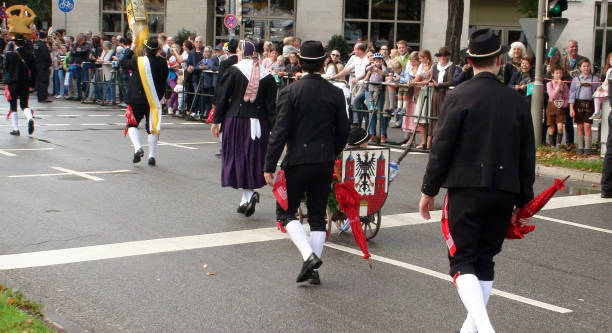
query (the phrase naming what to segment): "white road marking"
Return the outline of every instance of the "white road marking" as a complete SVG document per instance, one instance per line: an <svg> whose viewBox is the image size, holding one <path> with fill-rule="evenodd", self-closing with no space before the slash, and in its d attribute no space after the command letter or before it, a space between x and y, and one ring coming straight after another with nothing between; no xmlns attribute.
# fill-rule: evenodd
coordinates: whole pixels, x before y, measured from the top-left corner
<svg viewBox="0 0 612 333"><path fill-rule="evenodd" d="M203 123L191 122L184 122L179 124L183 125L203 125Z"/></svg>
<svg viewBox="0 0 612 333"><path fill-rule="evenodd" d="M50 127L59 126L57 127L62 126L70 126L73 124L68 124L52 123L48 123L44 124L37 125L39 126L46 126Z"/></svg>
<svg viewBox="0 0 612 333"><path fill-rule="evenodd" d="M171 143L160 141L158 143L159 146L171 146L173 147L187 149L192 150L196 150L199 148L185 146L185 145Z"/></svg>
<svg viewBox="0 0 612 333"><path fill-rule="evenodd" d="M97 171L92 171L82 172L64 168L62 167L50 167L63 173L43 174L17 175L9 176L7 178L20 178L39 177L58 176L73 175L81 177L89 180L98 181L103 181L104 179L91 175L94 174L105 174L126 173L132 170L119 170Z"/></svg>
<svg viewBox="0 0 612 333"><path fill-rule="evenodd" d="M372 260L383 262L395 266L447 281L452 282L452 278L448 274L444 274L436 271L396 260L372 254L371 253ZM569 313L573 312L572 310L521 296L496 289L492 289L492 294L533 306L559 313ZM361 256L364 254L359 250L336 244L327 242L325 245L330 248L349 253Z"/></svg>
<svg viewBox="0 0 612 333"><path fill-rule="evenodd" d="M579 206L604 203L612 203L612 199L605 199L600 197L600 194L591 194L587 195L581 195L558 197L553 197L541 211ZM381 227L397 227L401 226L434 223L440 222L441 218L441 210L437 210L435 211L430 211L431 219L427 220L423 219L418 212L389 215L384 215L384 223L381 224ZM586 229L601 231L594 227L590 227ZM588 226L576 224L571 224L575 226L586 227ZM542 218L551 221L555 219Z"/></svg>
<svg viewBox="0 0 612 333"><path fill-rule="evenodd" d="M91 114L93 115L88 115L88 117L110 117L113 115L107 114Z"/></svg>
<svg viewBox="0 0 612 333"><path fill-rule="evenodd" d="M612 233L612 230L608 229L601 228L572 222L558 219L539 215L534 215L534 218L545 220L558 223L569 225L581 228L593 230L602 232L607 233Z"/></svg>
<svg viewBox="0 0 612 333"><path fill-rule="evenodd" d="M13 149L3 148L5 149L0 149L0 154L7 156L12 156L10 157L19 156L8 151L43 151L52 150L55 148L25 148Z"/></svg>
<svg viewBox="0 0 612 333"><path fill-rule="evenodd" d="M56 265L108 259L182 251L250 243L257 243L284 239L288 237L274 228L255 229L190 236L167 238L110 244L26 253L5 255L0 255L0 270L6 270ZM451 277L446 274L400 261L372 254L372 259L423 274L447 281L452 281ZM492 294L559 313L571 313L571 310L495 289ZM361 250L327 242L326 247L361 256Z"/></svg>
<svg viewBox="0 0 612 333"><path fill-rule="evenodd" d="M56 115L56 117L65 118L76 118L82 116L80 115L75 115L72 114L68 115Z"/></svg>
<svg viewBox="0 0 612 333"><path fill-rule="evenodd" d="M79 125L84 126L106 126L111 125L113 124L103 123L84 123Z"/></svg>

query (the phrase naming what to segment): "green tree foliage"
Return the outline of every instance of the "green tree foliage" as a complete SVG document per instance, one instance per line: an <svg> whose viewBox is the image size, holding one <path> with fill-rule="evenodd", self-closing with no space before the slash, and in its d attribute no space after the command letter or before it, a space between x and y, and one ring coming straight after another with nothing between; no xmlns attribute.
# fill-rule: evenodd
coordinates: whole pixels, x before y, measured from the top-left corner
<svg viewBox="0 0 612 333"><path fill-rule="evenodd" d="M42 27L42 22L48 22L48 24L51 24L51 8L52 4L57 5L57 1L43 0L26 0L28 1L20 0L9 0L5 2L7 8L13 5L25 5L32 9L35 13L37 17L35 18L34 23L38 29Z"/></svg>
<svg viewBox="0 0 612 333"><path fill-rule="evenodd" d="M348 55L351 53L352 49L344 37L345 36L339 35L333 35L329 41L326 47L326 52L330 52L335 49L339 51L341 55L341 57L345 62L347 58L348 60Z"/></svg>
<svg viewBox="0 0 612 333"><path fill-rule="evenodd" d="M178 31L175 37L174 36L175 43L182 46L183 42L188 39L189 36L193 33L183 28L182 29Z"/></svg>
<svg viewBox="0 0 612 333"><path fill-rule="evenodd" d="M530 18L536 18L538 13L538 0L517 0L517 11L525 15Z"/></svg>

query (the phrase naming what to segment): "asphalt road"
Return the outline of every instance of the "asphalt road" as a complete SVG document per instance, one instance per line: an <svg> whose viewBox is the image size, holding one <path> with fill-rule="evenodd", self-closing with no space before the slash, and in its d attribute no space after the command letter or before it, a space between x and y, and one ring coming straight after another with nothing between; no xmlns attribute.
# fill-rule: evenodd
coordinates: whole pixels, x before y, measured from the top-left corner
<svg viewBox="0 0 612 333"><path fill-rule="evenodd" d="M456 332L460 327L466 313L447 275L448 264L438 222L421 222L416 215L421 181L428 156L414 153L405 158L383 209L382 230L368 245L375 259L371 270L359 254L350 233L340 234L334 229L323 255L322 286L299 285L294 282L301 264L298 252L285 236L275 229L274 200L270 188L261 189L262 201L253 217L246 218L235 213L241 193L220 187L220 160L213 155L220 148L205 124L165 116L157 167L131 163L133 149L123 134L123 110L61 101L39 106L32 98L31 106L36 110L36 132L28 137L25 120L20 120L21 137L8 136L9 122L0 123L0 195L3 206L0 216L0 285L23 288L28 296L44 305L48 316L71 332ZM612 201L600 199L598 185L571 182L556 197L553 204L534 221L537 230L522 240L507 241L497 260L495 290L487 308L497 332L612 332L611 236ZM535 190L540 191L554 182L552 178L538 177ZM389 136L398 140L402 134L394 128ZM0 109L8 110L7 102L1 101ZM436 209L440 209L441 196L437 198Z"/></svg>

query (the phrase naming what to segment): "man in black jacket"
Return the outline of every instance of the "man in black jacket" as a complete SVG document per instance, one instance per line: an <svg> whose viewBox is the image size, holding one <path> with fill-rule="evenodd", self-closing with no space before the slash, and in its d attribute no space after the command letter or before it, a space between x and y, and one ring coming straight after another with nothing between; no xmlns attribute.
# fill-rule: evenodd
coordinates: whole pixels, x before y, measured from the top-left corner
<svg viewBox="0 0 612 333"><path fill-rule="evenodd" d="M426 219L430 218L429 212L441 187L448 188L448 220L449 234L445 234L449 246L450 274L455 280L458 292L469 313L460 332L494 332L485 307L492 288L494 273L493 258L501 249L514 207L522 207L533 198L533 184L535 177L535 143L529 106L521 96L498 81L496 77L501 65L501 53L506 52L491 29L484 29L473 32L469 39L468 62L474 69L474 78L461 84L454 90L448 93L442 107L438 130L433 141L433 145L422 186L422 195L419 205L421 215Z"/></svg>
<svg viewBox="0 0 612 333"><path fill-rule="evenodd" d="M277 118L271 134L264 165L264 177L269 185L273 185L274 174L276 166L286 144L287 150L282 166L286 175L288 199L288 210L281 214L280 219L292 240L300 252L304 261L296 282L301 282L311 279L309 283L320 284L317 268L322 264L320 258L326 237L324 217L332 179L334 162L346 144L349 130L348 116L346 110L343 91L321 77L325 52L321 43L316 41L306 41L302 44L299 56L302 68L307 73L299 80L281 91L277 105ZM305 192L307 198L308 220L311 232L309 241L301 224L295 217L296 211Z"/></svg>
<svg viewBox="0 0 612 333"><path fill-rule="evenodd" d="M29 91L29 84L33 71L36 65L32 53L25 48L26 42L22 34L15 34L13 41L15 49L6 53L4 59L5 84L7 84L10 95L10 107L8 119L10 115L12 119L13 130L9 134L19 136L20 132L18 126L17 101L18 100L28 122L28 134L32 134L34 131L33 111L28 107Z"/></svg>
<svg viewBox="0 0 612 333"><path fill-rule="evenodd" d="M144 116L146 119L146 130L148 134L149 155L148 164L152 166L156 165L155 153L159 135L159 125L161 121L161 107L166 85L166 79L168 75L168 68L166 60L158 55L159 50L157 38L151 36L144 44L144 49L147 55L143 57L135 57L132 50L126 50L126 54L119 64L125 68L133 71L129 84L127 94L128 111L126 115L128 119L126 127L127 132L132 142L134 149L133 163L138 163L144 155L140 142L140 138L138 130L138 125ZM145 86L142 81L146 80L149 91L145 91ZM141 73L141 66L144 68L146 73ZM156 113L151 115L152 111ZM146 93L150 94L149 98ZM139 64L141 60L143 64ZM158 98L162 95L162 99ZM151 86L149 82L153 83Z"/></svg>
<svg viewBox="0 0 612 333"><path fill-rule="evenodd" d="M39 33L39 39L34 46L34 55L36 64L37 76L38 80L36 85L38 101L40 103L49 103L52 101L48 99L48 93L50 70L52 62L49 49L47 45L47 34L44 30Z"/></svg>

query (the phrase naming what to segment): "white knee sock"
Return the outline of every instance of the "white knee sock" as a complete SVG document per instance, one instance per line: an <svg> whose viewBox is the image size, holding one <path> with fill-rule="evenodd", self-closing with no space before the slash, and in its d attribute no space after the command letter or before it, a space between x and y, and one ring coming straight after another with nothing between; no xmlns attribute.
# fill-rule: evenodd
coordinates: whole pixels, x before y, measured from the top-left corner
<svg viewBox="0 0 612 333"><path fill-rule="evenodd" d="M31 109L29 108L27 108L23 110L24 114L28 121L33 118L33 114Z"/></svg>
<svg viewBox="0 0 612 333"><path fill-rule="evenodd" d="M249 202L251 198L254 193L254 191L250 190L243 190L243 192L240 205L241 205L245 204Z"/></svg>
<svg viewBox="0 0 612 333"><path fill-rule="evenodd" d="M128 130L128 134L131 141L133 145L135 153L138 149L141 149L140 136L138 129L139 128L133 127L129 127Z"/></svg>
<svg viewBox="0 0 612 333"><path fill-rule="evenodd" d="M461 329L459 333L477 333L477 327L469 313L468 313ZM483 296L483 300L486 306L488 304L488 300L492 290L493 281L487 281L479 280L479 281Z"/></svg>
<svg viewBox="0 0 612 333"><path fill-rule="evenodd" d="M490 322L487 312L480 283L475 275L471 274L465 274L457 276L456 281L457 289L460 297L470 316L473 320L479 333L493 333L495 332Z"/></svg>
<svg viewBox="0 0 612 333"><path fill-rule="evenodd" d="M304 262L313 252L313 251L308 239L306 232L300 222L296 220L292 220L294 221L289 222L285 227L292 241L298 249L302 255Z"/></svg>
<svg viewBox="0 0 612 333"><path fill-rule="evenodd" d="M154 134L149 134L147 140L148 138L149 152L149 158L153 157L154 159L155 157L156 149L159 136L160 135Z"/></svg>
<svg viewBox="0 0 612 333"><path fill-rule="evenodd" d="M310 234L310 242L313 252L320 258L323 250L326 237L326 232L322 231L311 231Z"/></svg>
<svg viewBox="0 0 612 333"><path fill-rule="evenodd" d="M600 114L600 109L603 99L604 98L594 98L594 116L596 116Z"/></svg>
<svg viewBox="0 0 612 333"><path fill-rule="evenodd" d="M12 123L14 130L18 130L18 114L17 112L13 112L11 116Z"/></svg>

